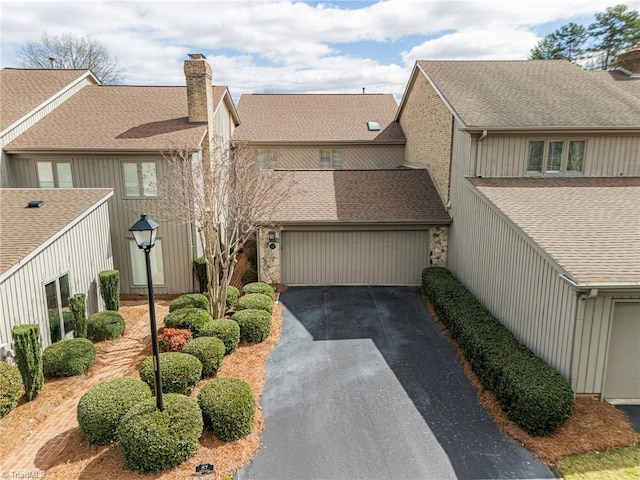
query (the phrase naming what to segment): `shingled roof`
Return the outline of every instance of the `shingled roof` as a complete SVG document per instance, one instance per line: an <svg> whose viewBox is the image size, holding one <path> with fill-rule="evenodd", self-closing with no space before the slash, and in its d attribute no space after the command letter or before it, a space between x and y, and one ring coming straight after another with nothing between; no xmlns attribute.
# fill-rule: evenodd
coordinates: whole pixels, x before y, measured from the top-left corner
<svg viewBox="0 0 640 480"><path fill-rule="evenodd" d="M395 118L397 104L392 94L246 94L241 96L238 105L238 111L243 123L235 130L234 140L262 143L271 142L375 142L405 143L405 136ZM380 131L371 131L366 127L369 121L379 122Z"/></svg>
<svg viewBox="0 0 640 480"><path fill-rule="evenodd" d="M73 82L87 74L88 70L68 70L54 69L50 70L5 68L0 71L0 130L3 130L15 122Z"/></svg>
<svg viewBox="0 0 640 480"><path fill-rule="evenodd" d="M398 223L447 224L451 221L426 170L399 169L395 170L350 170L277 171L272 173L283 177L282 183L290 192L289 196L278 204L271 221L284 224L319 223Z"/></svg>
<svg viewBox="0 0 640 480"><path fill-rule="evenodd" d="M555 177L550 178L477 178L470 180L478 189L485 196L526 234L551 256L576 282L584 284L640 284L640 177Z"/></svg>
<svg viewBox="0 0 640 480"><path fill-rule="evenodd" d="M565 60L533 60L529 61L417 61L417 67L435 86L450 107L466 127L482 129L580 128L640 128L640 98L610 80L583 70Z"/></svg>
<svg viewBox="0 0 640 480"><path fill-rule="evenodd" d="M112 189L92 189L75 188L71 189L0 189L0 204L1 208L0 223L0 274L9 269L52 237L67 228L76 219L106 201L112 194ZM27 203L34 200L44 200L43 206L39 208L27 208Z"/></svg>

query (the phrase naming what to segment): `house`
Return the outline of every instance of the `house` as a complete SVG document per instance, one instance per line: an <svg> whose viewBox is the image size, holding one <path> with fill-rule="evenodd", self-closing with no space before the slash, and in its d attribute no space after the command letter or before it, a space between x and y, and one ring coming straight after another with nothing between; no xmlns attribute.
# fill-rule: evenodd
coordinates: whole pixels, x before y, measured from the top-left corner
<svg viewBox="0 0 640 480"><path fill-rule="evenodd" d="M442 249L441 235L450 219L425 168L408 168L404 163L405 136L395 118L397 103L391 94L253 94L241 96L237 106L243 122L235 131L233 141L253 149L259 166L275 169L284 188L290 190L284 200L277 205L266 226L258 230L258 279L270 283L285 283L289 285L341 285L358 284L419 285L423 268L429 265L445 263L446 251Z"/></svg>
<svg viewBox="0 0 640 480"><path fill-rule="evenodd" d="M113 188L114 194L109 201L109 216L114 267L120 270L122 294L147 294L144 259L128 229L138 219L141 212L153 207L158 191L158 183L167 172L167 156L176 149L206 150L212 141L227 142L240 121L227 87L213 86L211 68L202 55L194 54L185 62L186 87L132 86L109 86L93 83L85 85L34 124L4 145L3 151L5 170L8 174L7 185L23 188ZM158 217L161 224L156 245L151 252L153 283L157 294L176 294L193 291L196 287L191 262L201 254L195 225L187 221L163 221ZM39 70L24 70L21 77L29 77L34 89L47 79ZM5 79L3 70L3 93Z"/></svg>
<svg viewBox="0 0 640 480"><path fill-rule="evenodd" d="M447 267L526 345L565 376L576 393L597 394L608 400L640 401L640 77L628 67L609 72L588 72L561 60L557 61L417 61L396 116L406 136L405 164L425 166L453 220L448 232Z"/></svg>
<svg viewBox="0 0 640 480"><path fill-rule="evenodd" d="M2 189L0 191L0 202L2 213L0 217L0 359L4 359L11 348L12 339L11 330L15 324L39 323L44 348L55 341L73 336L73 324L70 320L68 298L77 293L86 293L87 314L94 313L105 308L98 292L98 273L113 268L107 201L114 193L109 189L51 189Z"/></svg>

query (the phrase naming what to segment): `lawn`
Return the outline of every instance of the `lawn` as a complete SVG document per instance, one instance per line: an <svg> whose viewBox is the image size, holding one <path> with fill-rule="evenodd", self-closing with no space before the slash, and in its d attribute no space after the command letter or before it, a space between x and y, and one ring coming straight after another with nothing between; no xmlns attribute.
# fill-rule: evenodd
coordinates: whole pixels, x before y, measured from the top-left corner
<svg viewBox="0 0 640 480"><path fill-rule="evenodd" d="M595 453L567 458L558 463L557 469L564 479L569 480L623 480L640 479L640 446L636 446Z"/></svg>

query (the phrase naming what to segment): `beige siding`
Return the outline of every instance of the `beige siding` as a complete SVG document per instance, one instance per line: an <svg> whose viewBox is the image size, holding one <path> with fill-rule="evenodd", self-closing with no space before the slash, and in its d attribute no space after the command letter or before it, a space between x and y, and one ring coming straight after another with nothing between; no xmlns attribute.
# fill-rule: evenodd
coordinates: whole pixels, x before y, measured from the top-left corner
<svg viewBox="0 0 640 480"><path fill-rule="evenodd" d="M584 166L584 175L593 176L640 176L640 135L615 136L611 135L599 135L583 136L579 134L575 135L555 135L533 134L527 136L523 135L499 135L490 133L488 137L478 143L478 161L477 172L484 177L496 177L525 176L528 151L528 141L545 139L562 140L586 140Z"/></svg>
<svg viewBox="0 0 640 480"><path fill-rule="evenodd" d="M428 231L286 231L282 231L282 274L284 283L292 285L336 285L359 284L404 285L419 285L421 280L421 272L428 264Z"/></svg>
<svg viewBox="0 0 640 480"><path fill-rule="evenodd" d="M152 200L130 199L124 197L124 193L121 166L121 161L156 160L158 178L163 178L163 161L160 157L146 156L134 156L56 157L48 156L37 159L67 160L72 162L73 181L75 187L105 187L114 188L114 195L109 201L109 213L113 251L114 265L121 273L121 293L146 294L146 286L133 286L131 275L131 264L128 239L132 237L128 230L139 217L140 213L153 211ZM164 221L156 215L156 219L160 225L158 236L162 241L165 285L154 285L154 292L158 294L173 294L189 292L195 289L192 268L194 241L189 224ZM35 165L37 158L20 158L13 160L14 171L18 185L22 187L38 187Z"/></svg>
<svg viewBox="0 0 640 480"><path fill-rule="evenodd" d="M100 271L113 268L109 237L108 208L106 202L88 215L80 222L25 264L0 284L0 344L12 342L11 329L14 324L39 323L44 346L49 345L50 339L44 284L68 272L71 293L85 293L87 297L87 307L88 315L104 308L98 292L97 278Z"/></svg>
<svg viewBox="0 0 640 480"><path fill-rule="evenodd" d="M311 146L286 146L250 145L253 150L271 150L277 152L277 161L276 168L286 170L304 170L320 168L320 150L341 150L343 154L343 169L393 169L403 164L404 150L404 145L388 145L324 146L317 145Z"/></svg>
<svg viewBox="0 0 640 480"><path fill-rule="evenodd" d="M445 204L449 198L449 184L453 117L443 102L421 73L417 72L414 83L410 86L399 121L407 139L405 151L405 162L410 165L422 166L426 165L437 189Z"/></svg>

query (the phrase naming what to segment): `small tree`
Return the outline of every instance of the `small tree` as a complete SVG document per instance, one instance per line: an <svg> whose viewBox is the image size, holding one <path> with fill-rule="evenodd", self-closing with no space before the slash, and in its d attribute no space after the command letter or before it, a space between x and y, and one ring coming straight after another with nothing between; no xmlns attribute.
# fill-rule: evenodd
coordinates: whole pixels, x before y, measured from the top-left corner
<svg viewBox="0 0 640 480"><path fill-rule="evenodd" d="M595 15L596 21L588 27L588 31L591 41L591 45L589 51L599 54L600 61L596 68L605 69L611 66L619 54L636 45L640 44L640 18L638 10L631 10L624 3L613 7L609 7L605 11Z"/></svg>
<svg viewBox="0 0 640 480"><path fill-rule="evenodd" d="M15 360L21 375L27 399L31 401L37 396L44 383L42 352L42 346L39 325L35 324L27 324L13 326L12 333L13 339L15 346Z"/></svg>
<svg viewBox="0 0 640 480"><path fill-rule="evenodd" d="M548 35L531 50L530 59L567 59L570 61L575 62L581 58L584 53L583 45L587 37L586 30L583 26L573 23L569 23Z"/></svg>
<svg viewBox="0 0 640 480"><path fill-rule="evenodd" d="M87 334L86 302L86 295L83 293L79 293L69 297L69 306L74 318L74 336L77 338L86 338Z"/></svg>
<svg viewBox="0 0 640 480"><path fill-rule="evenodd" d="M99 273L100 292L107 310L118 311L119 307L120 283L119 270L107 270Z"/></svg>

